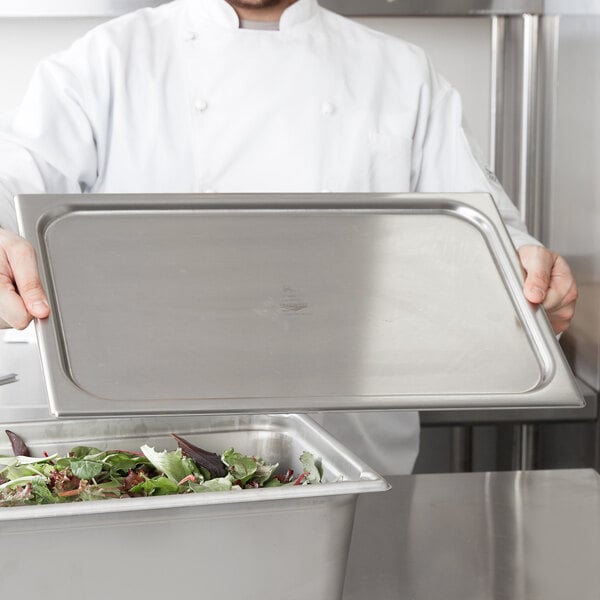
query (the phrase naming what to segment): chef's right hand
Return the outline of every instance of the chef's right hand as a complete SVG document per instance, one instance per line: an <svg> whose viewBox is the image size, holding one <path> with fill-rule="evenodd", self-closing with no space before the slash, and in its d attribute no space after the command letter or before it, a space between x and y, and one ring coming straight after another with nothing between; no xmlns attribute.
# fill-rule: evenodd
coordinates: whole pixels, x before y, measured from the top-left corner
<svg viewBox="0 0 600 600"><path fill-rule="evenodd" d="M0 229L0 328L9 328L24 329L34 317L45 318L49 316L50 310L47 297L41 285L38 272L35 252L32 246L24 239L13 233Z"/></svg>

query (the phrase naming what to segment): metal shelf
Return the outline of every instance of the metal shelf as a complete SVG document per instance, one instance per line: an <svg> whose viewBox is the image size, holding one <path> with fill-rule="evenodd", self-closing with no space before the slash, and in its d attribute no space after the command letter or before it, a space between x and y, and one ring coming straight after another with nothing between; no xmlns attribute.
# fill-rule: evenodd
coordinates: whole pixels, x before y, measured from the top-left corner
<svg viewBox="0 0 600 600"><path fill-rule="evenodd" d="M532 15L600 15L600 3L594 0L455 0L451 2L444 0L321 0L321 5L334 11L349 16L413 16L517 16L525 14Z"/></svg>
<svg viewBox="0 0 600 600"><path fill-rule="evenodd" d="M321 0L321 6L347 16L387 16L392 17L423 16L516 16L524 14L535 15L600 15L600 2L593 0L456 0L452 3L443 0ZM163 0L52 0L0 0L0 18L57 17L115 17L141 8L163 4Z"/></svg>

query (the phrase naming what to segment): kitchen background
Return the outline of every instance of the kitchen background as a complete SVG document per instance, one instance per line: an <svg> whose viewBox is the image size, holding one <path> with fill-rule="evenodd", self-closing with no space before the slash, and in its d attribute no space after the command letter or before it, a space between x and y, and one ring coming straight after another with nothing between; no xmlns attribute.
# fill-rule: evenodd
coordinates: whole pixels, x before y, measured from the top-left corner
<svg viewBox="0 0 600 600"><path fill-rule="evenodd" d="M423 413L422 449L416 472L433 472L522 468L551 468L600 467L600 429L597 410L600 369L600 2L585 0L459 0L455 1L325 0L320 3L369 26L406 39L425 48L439 71L461 92L469 130L475 142L520 209L532 232L544 243L567 258L579 282L580 298L574 323L561 342L589 403L584 410L499 411L444 413ZM133 0L0 0L0 113L17 106L37 61L64 47L91 28L117 15L159 2Z"/></svg>

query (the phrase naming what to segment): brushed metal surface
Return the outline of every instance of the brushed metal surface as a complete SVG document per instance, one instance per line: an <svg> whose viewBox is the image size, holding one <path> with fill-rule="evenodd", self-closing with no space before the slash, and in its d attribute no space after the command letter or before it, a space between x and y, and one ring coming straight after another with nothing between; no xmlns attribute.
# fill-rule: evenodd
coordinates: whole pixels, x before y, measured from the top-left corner
<svg viewBox="0 0 600 600"><path fill-rule="evenodd" d="M18 373L18 380L10 385L0 387L0 423L43 421L51 419L38 348L35 344L10 344L0 342L0 364ZM577 378L577 383L585 402L585 407L579 408L498 409L464 410L430 410L420 413L421 427L432 427L471 424L518 423L530 422L535 423L593 421L598 418L598 393Z"/></svg>
<svg viewBox="0 0 600 600"><path fill-rule="evenodd" d="M386 600L394 598L417 600L563 600L570 598L581 600L598 600L600 587L598 560L600 553L600 476L593 470L550 471L444 474L389 477L393 489L387 494L361 497L358 505L343 596L343 600Z"/></svg>
<svg viewBox="0 0 600 600"><path fill-rule="evenodd" d="M367 2L363 0L320 0L321 5L342 14L355 16L362 15L401 16L421 16L425 15L440 16L517 15L525 13L532 14L538 14L544 10L544 0L454 0L450 3L446 0L371 0Z"/></svg>
<svg viewBox="0 0 600 600"><path fill-rule="evenodd" d="M9 373L1 375L0 376L0 385L5 385L7 384L16 382L18 377L16 373Z"/></svg>
<svg viewBox="0 0 600 600"><path fill-rule="evenodd" d="M21 231L35 246L53 311L51 317L37 325L52 411L56 415L298 411L304 410L579 405L580 396L542 311L534 311L523 298L517 257L488 195L244 195L24 196L16 199Z"/></svg>
<svg viewBox="0 0 600 600"><path fill-rule="evenodd" d="M543 241L567 259L578 282L580 293L575 316L570 330L564 334L562 343L577 375L596 390L600 390L600 175L598 167L600 160L600 71L596 67L600 58L600 18L569 17L561 19L558 35L558 54L555 59L553 82L561 83L554 86L552 112L546 116L545 127L551 133L546 141L544 228Z"/></svg>
<svg viewBox="0 0 600 600"><path fill-rule="evenodd" d="M48 397L45 387L39 353L37 345L28 343L8 343L4 341L0 332L0 364L2 368L17 374L17 380L9 385L0 386L0 423L4 423L21 421L48 420L52 418L49 409Z"/></svg>
<svg viewBox="0 0 600 600"><path fill-rule="evenodd" d="M451 3L446 0L408 0L402 1L386 0L320 0L321 5L340 14L351 16L456 16L481 15L562 14L579 15L600 14L600 8L595 0L455 0ZM83 3L78 0L55 0L51 3L41 0L0 0L0 17L61 17L102 16L113 17L148 6L157 6L165 2L162 0L89 0Z"/></svg>
<svg viewBox="0 0 600 600"><path fill-rule="evenodd" d="M454 0L450 2L445 0L320 0L321 4L327 8L348 16L446 16L450 17L463 16L518 16L526 14L531 15L595 15L600 14L600 7L596 0Z"/></svg>

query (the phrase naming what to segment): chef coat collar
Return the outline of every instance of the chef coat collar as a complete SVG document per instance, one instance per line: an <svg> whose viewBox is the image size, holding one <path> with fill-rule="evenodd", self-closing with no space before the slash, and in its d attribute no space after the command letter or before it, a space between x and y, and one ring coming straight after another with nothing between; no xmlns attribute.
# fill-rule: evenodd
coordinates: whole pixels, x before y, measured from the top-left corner
<svg viewBox="0 0 600 600"><path fill-rule="evenodd" d="M191 10L192 15L199 13L224 27L228 29L239 29L239 19L237 14L231 5L225 0L189 0L188 4ZM288 30L311 19L316 13L318 9L318 4L317 0L297 0L283 12L279 25L279 30L282 31Z"/></svg>

